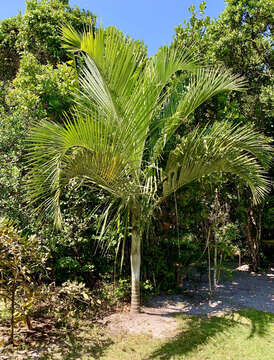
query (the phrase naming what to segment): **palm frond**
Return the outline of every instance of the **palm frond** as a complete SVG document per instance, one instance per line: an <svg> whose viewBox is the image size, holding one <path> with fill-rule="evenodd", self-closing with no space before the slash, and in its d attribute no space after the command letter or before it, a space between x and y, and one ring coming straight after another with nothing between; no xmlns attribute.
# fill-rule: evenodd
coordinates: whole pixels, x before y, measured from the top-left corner
<svg viewBox="0 0 274 360"><path fill-rule="evenodd" d="M178 44L177 46L172 46L170 47L164 46L160 48L153 58L153 65L155 76L155 82L165 85L171 78L175 74L179 71L195 72L200 67L197 62L197 57L194 51L194 46L189 48L183 47Z"/></svg>
<svg viewBox="0 0 274 360"><path fill-rule="evenodd" d="M92 58L88 56L84 56L84 60L85 62L80 71L79 80L81 86L80 90L75 93L75 97L77 105L79 110L81 109L84 113L88 114L95 111L100 112L104 115L112 118L119 119L119 114L117 111L114 100L111 94L107 84L104 78L100 72L96 64Z"/></svg>
<svg viewBox="0 0 274 360"><path fill-rule="evenodd" d="M55 224L60 225L60 209L59 198L64 187L73 177L81 178L86 182L100 187L110 193L115 197L125 199L127 196L142 192L135 177L135 164L131 161L132 149L127 148L122 139L113 143L113 133L116 140L119 139L115 135L115 128L111 127L111 122L104 124L100 117L84 119L78 114L73 120L67 120L64 127L50 122L44 122L32 130L29 140L30 172L30 179L28 183L29 200L33 203L38 203L37 211L45 211L55 218Z"/></svg>
<svg viewBox="0 0 274 360"><path fill-rule="evenodd" d="M67 51L71 53L75 53L79 51L81 46L81 44L83 37L81 33L76 32L74 28L70 25L65 25L67 26L61 26L61 32L63 40L63 45L62 45Z"/></svg>
<svg viewBox="0 0 274 360"><path fill-rule="evenodd" d="M212 69L201 68L190 74L188 85L182 87L181 97L179 100L177 94L177 104L172 103L172 106L168 106L167 111L164 112L166 117L161 120L164 124L159 139L156 143L154 149L154 160L161 155L166 143L182 123L186 122L190 114L192 114L200 105L219 93L235 90L239 91L243 90L246 83L243 78L232 74L228 71L220 68Z"/></svg>
<svg viewBox="0 0 274 360"><path fill-rule="evenodd" d="M216 172L221 172L234 174L245 181L249 186L253 194L254 202L259 202L270 188L270 182L267 178L265 168L270 165L272 155L271 147L268 145L263 136L248 126L241 127L233 126L228 123L216 123L211 127L207 127L202 130L198 128L193 131L183 138L181 143L170 153L166 168L166 177L163 186L163 196L166 197L183 186L191 182Z"/></svg>

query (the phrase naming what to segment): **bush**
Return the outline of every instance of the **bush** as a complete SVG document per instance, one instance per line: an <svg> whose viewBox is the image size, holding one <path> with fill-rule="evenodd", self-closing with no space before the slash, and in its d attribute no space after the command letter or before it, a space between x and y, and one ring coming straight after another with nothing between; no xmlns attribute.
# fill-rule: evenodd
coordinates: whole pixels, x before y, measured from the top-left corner
<svg viewBox="0 0 274 360"><path fill-rule="evenodd" d="M61 64L54 68L52 65L41 65L35 57L30 54L25 54L20 61L20 67L15 78L12 82L6 96L6 102L13 117L18 123L27 122L29 126L35 121L50 118L58 121L63 113L69 109L73 101L71 94L73 89L77 86L76 73L74 69L64 64Z"/></svg>
<svg viewBox="0 0 274 360"><path fill-rule="evenodd" d="M14 343L14 327L17 323L22 321L26 323L29 329L31 329L31 324L30 315L32 310L32 306L36 295L37 285L38 278L42 275L47 258L47 251L41 245L39 241L35 236L27 237L22 236L16 231L11 222L4 220L0 220L0 267L1 281L0 283L1 295L10 306L11 310L11 334L10 338L12 343Z"/></svg>

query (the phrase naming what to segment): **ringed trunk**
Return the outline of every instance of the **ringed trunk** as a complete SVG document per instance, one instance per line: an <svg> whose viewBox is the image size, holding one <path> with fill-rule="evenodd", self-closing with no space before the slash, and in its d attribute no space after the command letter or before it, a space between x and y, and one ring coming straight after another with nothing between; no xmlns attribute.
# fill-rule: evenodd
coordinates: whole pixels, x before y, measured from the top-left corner
<svg viewBox="0 0 274 360"><path fill-rule="evenodd" d="M140 276L141 254L141 235L138 230L135 223L134 218L132 221L132 230L131 253L131 277L132 281L131 294L131 313L139 313L140 311Z"/></svg>

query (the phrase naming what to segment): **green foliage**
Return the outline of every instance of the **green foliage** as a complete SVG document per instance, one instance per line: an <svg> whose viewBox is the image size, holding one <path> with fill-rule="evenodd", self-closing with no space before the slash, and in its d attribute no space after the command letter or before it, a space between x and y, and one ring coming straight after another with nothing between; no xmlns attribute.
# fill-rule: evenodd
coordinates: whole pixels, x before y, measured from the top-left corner
<svg viewBox="0 0 274 360"><path fill-rule="evenodd" d="M90 34L79 43L82 49L88 51L85 65L80 76L82 92L79 96L79 109L73 113L74 119L66 121L63 126L46 122L34 128L30 137L29 155L32 163L32 170L29 184L30 200L42 203L39 207L54 217L56 226L60 226L61 216L59 204L59 197L65 184L71 179L80 177L89 185L95 184L126 203L144 194L151 196L150 177L144 179L144 186L140 188L140 181L144 149L150 128L161 128L161 135L153 148L153 154L151 160L151 167L165 148L166 138L170 138L178 128L201 103L221 92L232 90L242 90L243 80L218 69L210 71L202 69L190 75L189 88L170 110L165 122L158 122L154 118L162 105L164 97L160 97L162 90L173 74L182 69L194 67L189 53L181 54L182 48L161 49L155 57L155 62L144 65L142 46L133 42L129 43L117 30L109 29L109 36L100 28L94 37ZM264 139L248 127L239 128L226 124L216 124L201 131L196 129L184 137L181 144L171 153L165 171L165 180L155 178L155 181L164 181L163 198L184 185L216 171L230 172L244 179L250 187L256 201L262 197L268 186L261 167L255 158L264 166L269 164L270 158L268 154L270 147L266 144ZM117 63L123 53L128 59L128 64L121 75L121 62ZM74 47L74 42L70 34L65 32L67 46ZM116 40L120 44L115 51L110 47ZM214 157L212 163L208 164L207 154ZM109 75L109 66L113 66L113 75ZM140 97L146 98L148 102L140 102ZM169 93L164 100L169 103ZM132 53L136 51L136 57L132 58ZM135 109L131 112L127 112L130 107ZM193 145L198 152L193 153ZM56 176L62 170L62 176ZM137 130L141 136L136 137ZM207 150L207 140L210 145ZM119 92L120 86L123 91Z"/></svg>
<svg viewBox="0 0 274 360"><path fill-rule="evenodd" d="M26 3L26 10L24 14L11 18L3 20L0 24L0 80L4 81L13 79L19 66L21 54L32 53L40 63L45 64L49 63L55 65L68 59L64 50L61 46L60 25L65 23L73 26L79 30L82 30L89 25L91 20L95 23L95 17L88 11L80 11L78 7L74 8L70 8L67 2L57 0L28 0Z"/></svg>
<svg viewBox="0 0 274 360"><path fill-rule="evenodd" d="M229 103L226 105L225 114L227 118L231 117L242 122L252 122L260 129L270 136L273 135L273 129L271 107L271 99L273 99L273 71L271 65L273 61L272 33L273 19L273 4L271 0L263 1L265 0L228 0L226 8L217 21L210 21L208 17L204 17L204 12L205 2L203 2L200 8L200 17L198 17L194 7L190 8L192 12L192 16L189 24L184 29L180 26L176 28L176 35L175 42L184 43L188 43L195 42L195 48L202 59L206 62L212 64L219 63L233 70L234 73L243 75L248 82L246 91L242 93L237 93L231 94ZM216 107L209 110L214 111L212 115L216 114ZM208 110L203 109L205 113Z"/></svg>
<svg viewBox="0 0 274 360"><path fill-rule="evenodd" d="M72 103L71 90L78 86L75 77L75 70L61 62L68 57L61 57L64 53L60 45L60 31L59 27L61 23L73 24L76 28L83 29L90 21L91 13L76 9L71 9L66 1L46 1L27 1L25 14L4 20L0 24L0 77L1 81L0 90L0 159L1 163L0 176L0 213L14 220L21 228L32 227L37 229L32 218L25 208L25 198L23 186L27 169L24 157L25 137L30 125L43 119L51 119L58 120L63 112L68 110Z"/></svg>
<svg viewBox="0 0 274 360"><path fill-rule="evenodd" d="M18 226L25 226L30 220L24 208L25 204L24 191L24 184L26 173L26 166L24 158L25 137L30 125L43 119L53 119L58 120L63 112L68 110L72 104L73 100L71 95L72 89L77 88L77 82L75 78L75 71L70 67L64 64L59 65L55 68L51 65L41 65L33 55L27 54L22 57L19 69L13 81L9 84L1 87L1 95L3 102L0 111L1 115L0 126L0 157L1 161L0 176L0 210L3 215L15 220Z"/></svg>
<svg viewBox="0 0 274 360"><path fill-rule="evenodd" d="M19 27L18 41L17 46L24 51L30 52L38 58L40 62L44 63L48 62L54 64L61 62L67 59L66 55L61 46L60 27L61 24L69 24L75 27L79 30L82 30L89 25L91 20L95 21L94 16L88 11L82 10L81 12L78 7L73 9L69 7L68 3L58 0L26 0L26 10Z"/></svg>
<svg viewBox="0 0 274 360"><path fill-rule="evenodd" d="M84 62L79 73L80 90L75 95L78 105L62 125L47 121L34 126L30 135L28 153L30 164L28 187L29 200L39 214L51 217L56 227L61 229L62 219L60 197L70 180L106 192L111 199L106 208L102 229L103 234L109 215L109 209L115 205L119 206L115 219L119 220L121 213L125 214L125 228L131 230L132 311L138 311L139 306L140 266L141 258L140 245L145 226L150 222L154 210L168 197L184 186L216 173L229 173L238 177L250 188L255 203L260 202L269 190L270 184L264 173L271 163L271 149L266 138L249 126L236 126L227 122L216 122L211 126L187 128L170 152L166 163L158 167L158 161L165 153L166 145L180 127L185 125L198 107L218 94L235 90L242 91L245 83L242 78L223 69L199 67L192 51L177 43L169 48L163 46L152 59L146 59L143 44L127 38L115 28L90 30L81 34L71 27L63 27L64 46L70 53L77 54L84 51ZM176 77L177 73L182 74L182 81ZM74 262L69 265L77 268L78 264ZM157 139L151 141L156 131Z"/></svg>
<svg viewBox="0 0 274 360"><path fill-rule="evenodd" d="M248 123L273 138L273 112L272 108L273 98L273 49L272 43L273 39L272 29L273 25L273 1L249 0L228 0L225 10L216 21L211 21L204 16L205 3L202 4L198 15L193 6L190 10L192 14L191 19L186 27L177 26L176 31L175 43L194 44L195 49L200 58L206 63L213 64L219 63L237 73L243 75L247 81L247 88L245 92L232 93L225 96L222 95L206 103L197 110L194 115L194 123L204 124L213 119L219 120L221 118L238 123ZM237 190L228 183L231 195L234 199L233 206L241 209L237 215L241 220L242 224L241 229L242 237L247 237L248 213L253 212L254 218L259 219L262 212L267 213L270 202L263 202L260 206L254 207L248 191L242 185L237 185ZM255 221L253 234L251 238L256 242L255 238L258 234L262 234L262 239L272 237L264 223L260 225L260 221ZM259 241L253 248L262 246ZM273 176L273 171L269 170L269 176Z"/></svg>
<svg viewBox="0 0 274 360"><path fill-rule="evenodd" d="M258 127L269 135L273 134L273 127L269 105L273 96L273 79L271 67L273 63L273 48L271 44L272 39L271 28L273 25L273 4L271 0L266 1L260 0L255 1L251 0L240 0L242 1L229 0L226 8L220 17L220 20L210 27L208 33L208 41L212 43L211 50L211 58L215 60L220 61L234 70L234 72L240 73L246 77L248 81L248 89L246 93L237 97L239 108L246 121L253 121Z"/></svg>
<svg viewBox="0 0 274 360"><path fill-rule="evenodd" d="M41 292L43 297L47 299L44 303L45 311L55 317L56 323L62 326L68 319L68 317L75 316L79 316L82 312L86 311L91 313L92 297L90 290L86 287L84 283L69 280L65 282L59 287L56 287L53 283L48 286L43 288ZM39 303L37 307L39 311Z"/></svg>
<svg viewBox="0 0 274 360"><path fill-rule="evenodd" d="M68 110L72 103L72 98L71 93L77 86L76 75L74 70L70 67L64 64L60 64L55 68L51 65L41 65L33 55L28 54L23 56L20 63L20 67L15 78L12 82L6 97L6 102L12 115L20 121L19 119L27 119L28 123L47 118L58 120L63 112Z"/></svg>
<svg viewBox="0 0 274 360"><path fill-rule="evenodd" d="M0 22L0 80L5 82L14 78L18 69L20 60L20 55L16 45L18 33L18 26L21 21L21 17L20 13L17 17L9 18L4 20Z"/></svg>
<svg viewBox="0 0 274 360"><path fill-rule="evenodd" d="M37 282L44 269L43 268L46 262L48 254L46 250L35 236L27 237L21 236L13 227L11 223L2 219L0 223L0 269L1 279L0 283L1 295L5 301L10 303L11 311L11 341L14 342L14 328L18 322L23 321L27 323L30 330L31 328L30 315L36 294Z"/></svg>
<svg viewBox="0 0 274 360"><path fill-rule="evenodd" d="M177 231L173 229L165 234L165 238L163 234L159 234L159 240L153 238L143 245L144 249L142 275L143 273L144 285L148 280L149 284L148 289L150 293L158 294L163 291L173 292L180 291L183 281L186 276L190 265L201 259L202 254L201 245L199 241L194 234L187 233L183 234L176 234ZM144 290L144 294L148 293ZM146 290L145 286L142 287Z"/></svg>
<svg viewBox="0 0 274 360"><path fill-rule="evenodd" d="M130 293L131 287L130 280L126 279L119 279L117 283L115 285L114 283L113 292L113 296L114 298L110 303L114 300L116 302L128 301L130 297Z"/></svg>
<svg viewBox="0 0 274 360"><path fill-rule="evenodd" d="M43 296L47 298L46 305L48 313L49 313L55 316L58 322L65 322L67 317L74 315L88 314L94 318L99 318L105 315L105 313L119 306L128 301L130 293L130 281L121 279L114 286L113 284L105 281L98 282L94 287L92 291L82 282L68 280L58 287L53 284L42 290Z"/></svg>

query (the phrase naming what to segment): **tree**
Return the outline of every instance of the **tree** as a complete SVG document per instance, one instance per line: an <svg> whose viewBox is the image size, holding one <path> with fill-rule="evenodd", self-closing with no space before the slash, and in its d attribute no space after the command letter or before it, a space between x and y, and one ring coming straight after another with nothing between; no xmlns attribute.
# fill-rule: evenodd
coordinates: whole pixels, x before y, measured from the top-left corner
<svg viewBox="0 0 274 360"><path fill-rule="evenodd" d="M255 202L259 202L269 188L264 169L270 162L270 147L263 136L249 126L239 127L227 122L219 122L200 128L188 129L187 124L189 117L203 102L224 91L241 90L245 80L222 69L199 67L191 50L178 46L162 47L153 58L147 58L143 44L128 38L112 26L104 31L101 27L94 32L90 28L81 35L71 27L63 27L64 46L70 53L80 55L83 61L79 77L81 90L75 93L76 108L66 119L63 125L45 120L33 128L29 140L29 176L28 187L30 203L36 204L37 213L53 215L55 226L61 227L60 195L72 178L84 183L92 189L99 187L109 194L110 201L106 206L104 229L111 206L117 205L119 216L124 215L125 223L131 230L131 264L132 290L131 309L133 313L139 312L140 302L140 273L142 236L154 212L166 198L185 185L216 172L231 173L239 177L250 186ZM179 126L183 132L174 149L168 151L168 159L164 161L163 156Z"/></svg>
<svg viewBox="0 0 274 360"><path fill-rule="evenodd" d="M243 0L239 1L233 0L228 0L226 8L217 22L208 28L208 41L212 44L211 51L211 58L221 62L226 66L232 69L234 73L239 73L247 79L248 83L248 90L241 94L234 97L234 107L237 113L238 121L255 124L256 128L263 132L269 136L273 136L273 114L272 107L274 94L273 93L273 38L272 34L273 22L273 2L269 0L265 1L259 0ZM258 271L261 265L262 240L265 235L262 229L262 214L270 207L271 197L273 198L273 192L260 206L254 206L250 194L245 189L242 193L242 205L241 209L245 211L241 215L245 224L245 231L251 264L253 271ZM273 176L273 171L269 173Z"/></svg>
<svg viewBox="0 0 274 360"><path fill-rule="evenodd" d="M205 0L201 3L198 16L194 6L188 8L192 13L190 21L185 27L179 26L175 28L176 32L175 42L187 44L195 43L196 50L206 63L216 64L217 62L232 70L236 74L244 76L247 82L247 87L245 91L231 94L230 102L233 106L234 112L226 110L224 115L227 119L233 117L238 121L255 123L257 128L273 137L272 105L273 101L273 49L272 45L273 9L273 2L269 0L226 0L227 6L218 19L213 21L208 17L203 17L206 6Z"/></svg>
<svg viewBox="0 0 274 360"><path fill-rule="evenodd" d="M72 9L66 0L26 0L26 7L24 15L20 13L16 16L0 21L0 81L6 82L14 78L19 68L22 54L31 54L35 56L38 62L44 65L49 64L56 66L57 64L68 60L65 52L61 45L61 39L59 25L61 23L70 24L80 31L89 24L91 18L95 22L96 17L89 11L81 10L77 7Z"/></svg>
<svg viewBox="0 0 274 360"><path fill-rule="evenodd" d="M187 44L195 43L197 53L203 58L206 63L219 63L232 70L234 74L241 74L247 80L247 89L242 92L233 92L226 96L222 94L200 107L194 117L196 121L207 123L212 116L216 119L222 118L244 124L250 123L267 136L273 137L273 118L272 114L273 92L273 38L272 34L273 22L273 2L269 0L226 0L227 7L216 21L210 21L209 17L204 17L205 1L200 6L200 17L198 17L194 7L189 8L192 13L191 22L184 27L177 27L175 42ZM262 251L262 240L271 239L267 229L263 214L271 211L271 205L274 193L268 195L258 206L254 206L249 190L239 185L237 192L241 194L241 204L237 203L238 213L237 219L241 219L243 234L247 241L250 263L253 271L258 271L261 265L260 263ZM231 186L230 194L237 193ZM273 177L273 172L270 168L269 174Z"/></svg>

